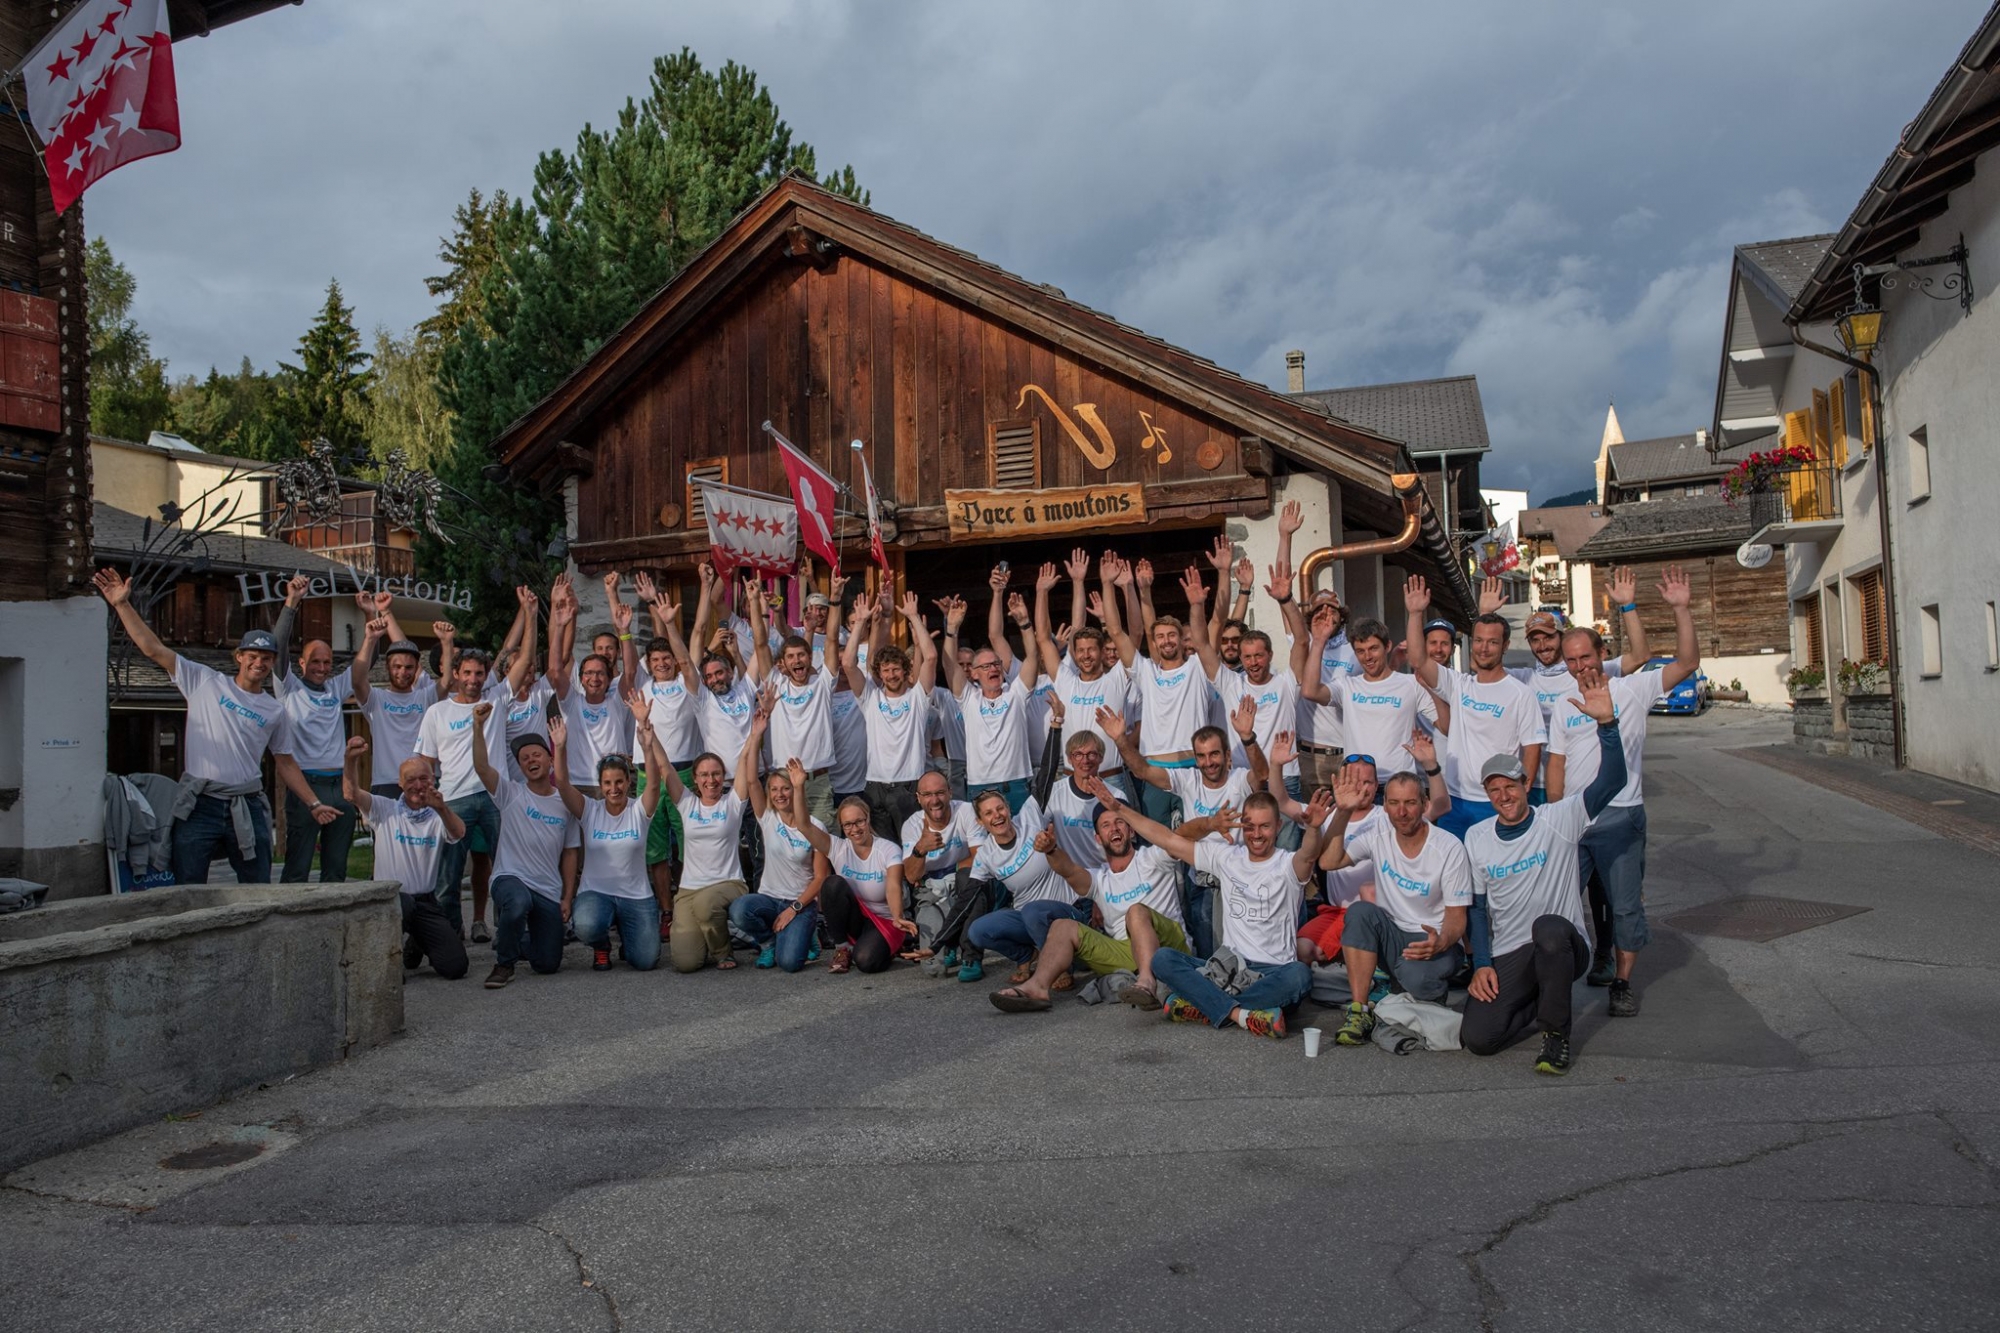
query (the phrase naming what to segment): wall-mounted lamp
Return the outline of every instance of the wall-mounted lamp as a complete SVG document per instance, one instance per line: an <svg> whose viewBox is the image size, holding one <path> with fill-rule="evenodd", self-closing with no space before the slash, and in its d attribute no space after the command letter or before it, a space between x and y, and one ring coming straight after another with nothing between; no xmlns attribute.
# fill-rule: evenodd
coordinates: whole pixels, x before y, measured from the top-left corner
<svg viewBox="0 0 2000 1333"><path fill-rule="evenodd" d="M1961 234L1958 245L1941 255L1911 260L1895 260L1873 265L1854 264L1852 272L1855 289L1855 303L1836 318L1836 329L1850 354L1864 359L1872 355L1880 341L1883 311L1866 300L1862 287L1867 278L1878 278L1881 289L1888 292L1900 287L1940 300L1956 298L1963 312L1970 312L1974 290L1968 267L1968 253ZM1955 271L1937 275L1913 275L1915 270L1945 266L1952 265Z"/></svg>

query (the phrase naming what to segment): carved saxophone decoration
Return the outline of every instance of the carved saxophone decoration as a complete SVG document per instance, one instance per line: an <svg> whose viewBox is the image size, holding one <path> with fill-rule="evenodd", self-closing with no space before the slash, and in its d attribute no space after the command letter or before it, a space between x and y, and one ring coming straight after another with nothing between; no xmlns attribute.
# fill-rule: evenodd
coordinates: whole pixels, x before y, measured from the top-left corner
<svg viewBox="0 0 2000 1333"><path fill-rule="evenodd" d="M1075 404L1075 411L1092 430L1095 440L1086 436L1076 423L1040 385L1028 384L1023 386L1016 407L1017 412L1024 406L1030 393L1039 396L1058 423L1092 466L1101 469L1109 469L1117 458L1116 445L1108 429L1102 422L1093 403Z"/></svg>

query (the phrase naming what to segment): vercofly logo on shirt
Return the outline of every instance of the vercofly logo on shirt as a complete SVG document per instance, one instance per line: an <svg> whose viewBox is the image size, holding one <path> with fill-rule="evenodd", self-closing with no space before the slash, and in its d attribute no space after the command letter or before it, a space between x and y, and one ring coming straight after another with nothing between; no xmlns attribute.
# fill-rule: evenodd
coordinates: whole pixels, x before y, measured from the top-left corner
<svg viewBox="0 0 2000 1333"><path fill-rule="evenodd" d="M615 841L639 841L644 835L643 830L629 829L610 830L602 829L594 829L591 834L594 841L610 842Z"/></svg>
<svg viewBox="0 0 2000 1333"><path fill-rule="evenodd" d="M438 845L438 839L436 834L418 835L399 830L394 835L394 839L397 844L402 846L427 849L434 848Z"/></svg>
<svg viewBox="0 0 2000 1333"><path fill-rule="evenodd" d="M1004 696L996 700L987 700L982 698L979 704L979 712L982 717L999 717L1004 716L1011 710L1012 698Z"/></svg>
<svg viewBox="0 0 2000 1333"><path fill-rule="evenodd" d="M555 827L563 827L567 822L566 817L549 814L533 806L526 806L526 815L531 821Z"/></svg>
<svg viewBox="0 0 2000 1333"><path fill-rule="evenodd" d="M1467 711L1484 714L1496 718L1503 717L1506 710L1505 705L1478 699L1469 694L1462 694L1458 705Z"/></svg>
<svg viewBox="0 0 2000 1333"><path fill-rule="evenodd" d="M1501 865L1490 864L1484 867L1485 872L1490 878L1499 879L1529 872L1546 864L1548 859L1546 851L1538 851L1511 864Z"/></svg>
<svg viewBox="0 0 2000 1333"><path fill-rule="evenodd" d="M1411 878L1401 874L1388 865L1377 865L1378 872L1393 882L1406 893L1415 896L1429 898L1431 887L1429 882Z"/></svg>
<svg viewBox="0 0 2000 1333"><path fill-rule="evenodd" d="M268 717L239 703L233 699L224 695L218 697L218 704L223 711L243 718L262 728L268 724Z"/></svg>
<svg viewBox="0 0 2000 1333"><path fill-rule="evenodd" d="M1380 705L1400 709L1403 705L1402 696L1394 694L1372 694L1350 691L1348 698L1353 703L1359 705Z"/></svg>
<svg viewBox="0 0 2000 1333"><path fill-rule="evenodd" d="M393 716L409 716L423 713L426 706L418 701L406 704L400 704L386 699L382 705L382 710L386 713Z"/></svg>
<svg viewBox="0 0 2000 1333"><path fill-rule="evenodd" d="M890 720L899 720L908 715L913 705L907 696L899 699L877 694L876 699L877 712L883 717Z"/></svg>

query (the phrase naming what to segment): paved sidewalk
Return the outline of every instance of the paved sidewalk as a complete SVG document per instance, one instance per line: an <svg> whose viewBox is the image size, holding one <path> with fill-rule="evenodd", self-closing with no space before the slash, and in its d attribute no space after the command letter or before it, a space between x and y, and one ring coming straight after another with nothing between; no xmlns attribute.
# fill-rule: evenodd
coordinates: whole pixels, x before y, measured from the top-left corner
<svg viewBox="0 0 2000 1333"><path fill-rule="evenodd" d="M1967 846L2000 856L2000 794L1961 784L1909 769L1897 770L1871 760L1808 751L1786 741L1773 745L1730 750L1726 753L1757 762L1828 790L1860 801Z"/></svg>

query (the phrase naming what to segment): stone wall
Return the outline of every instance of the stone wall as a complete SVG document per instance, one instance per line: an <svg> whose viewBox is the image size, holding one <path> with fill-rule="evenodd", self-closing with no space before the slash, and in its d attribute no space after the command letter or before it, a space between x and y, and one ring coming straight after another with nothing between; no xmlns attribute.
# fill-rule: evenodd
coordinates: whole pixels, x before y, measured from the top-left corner
<svg viewBox="0 0 2000 1333"><path fill-rule="evenodd" d="M1893 699L1887 695L1862 696L1852 694L1846 701L1849 753L1861 757L1894 761L1894 740Z"/></svg>
<svg viewBox="0 0 2000 1333"><path fill-rule="evenodd" d="M1831 700L1824 698L1796 698L1792 702L1794 738L1801 744L1830 739L1835 734Z"/></svg>
<svg viewBox="0 0 2000 1333"><path fill-rule="evenodd" d="M401 925L396 883L330 885L182 887L60 903L0 918L0 1157L0 1172L173 1112L199 1109L234 1091L335 1060L382 1043L402 1027Z"/></svg>

